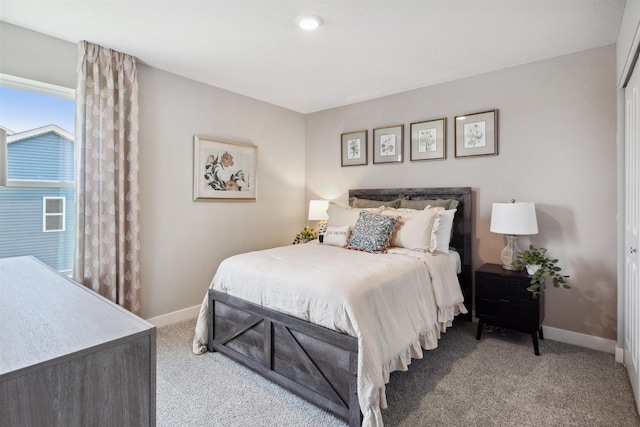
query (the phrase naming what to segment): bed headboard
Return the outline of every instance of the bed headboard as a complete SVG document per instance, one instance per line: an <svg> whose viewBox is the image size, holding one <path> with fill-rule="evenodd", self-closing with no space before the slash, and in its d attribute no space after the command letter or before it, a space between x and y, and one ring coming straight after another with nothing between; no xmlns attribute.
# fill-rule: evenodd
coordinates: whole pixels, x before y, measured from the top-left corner
<svg viewBox="0 0 640 427"><path fill-rule="evenodd" d="M349 198L354 197L365 199L388 201L403 198L411 200L444 199L454 199L459 202L453 225L453 234L450 245L456 249L460 255L462 262L462 273L458 276L465 300L465 304L469 311L468 315L462 317L471 320L472 295L472 260L471 243L472 237L471 214L471 187L444 187L442 188L408 188L386 189L349 189Z"/></svg>

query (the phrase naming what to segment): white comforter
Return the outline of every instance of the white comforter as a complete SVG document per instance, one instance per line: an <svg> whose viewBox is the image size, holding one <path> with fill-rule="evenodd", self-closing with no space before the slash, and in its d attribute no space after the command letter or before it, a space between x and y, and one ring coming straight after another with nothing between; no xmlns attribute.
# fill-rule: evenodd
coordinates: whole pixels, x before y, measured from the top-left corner
<svg viewBox="0 0 640 427"><path fill-rule="evenodd" d="M412 358L423 358L422 348L429 350L437 347L437 340L458 313L467 313L454 267L448 256L393 248L385 255L364 253L332 246L311 243L247 253L231 257L222 262L211 284L212 288L269 308L357 337L359 342L358 365L358 397L363 416L363 426L383 426L380 408L386 408L385 385L388 381L390 372L406 369ZM194 353L200 354L206 352L208 300L205 296L197 323L193 346Z"/></svg>

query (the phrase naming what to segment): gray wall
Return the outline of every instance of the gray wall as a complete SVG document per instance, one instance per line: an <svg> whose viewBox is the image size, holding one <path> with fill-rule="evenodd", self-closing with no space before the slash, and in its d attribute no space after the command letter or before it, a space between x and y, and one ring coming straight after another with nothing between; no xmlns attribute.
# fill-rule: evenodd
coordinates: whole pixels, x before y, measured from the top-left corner
<svg viewBox="0 0 640 427"><path fill-rule="evenodd" d="M76 45L13 25L0 21L0 73L2 73L64 87L75 89L76 85L77 50Z"/></svg>
<svg viewBox="0 0 640 427"><path fill-rule="evenodd" d="M228 256L242 252L289 244L305 224L304 185L304 115L144 66L139 66L140 122L140 167L142 295L142 318L154 317L201 303L219 263ZM193 201L193 134L210 136L238 142L251 143L258 146L258 202Z"/></svg>
<svg viewBox="0 0 640 427"><path fill-rule="evenodd" d="M140 159L142 317L148 318L199 305L220 261L232 254L290 243L305 223L304 186L304 115L166 73L140 64L138 68L140 91ZM204 135L258 145L258 202L193 201L193 134ZM73 44L0 21L0 73L8 74L72 88L76 85L77 46Z"/></svg>
<svg viewBox="0 0 640 427"><path fill-rule="evenodd" d="M487 262L499 263L499 255L505 243L503 236L488 232L492 202L512 200L536 202L540 234L519 239L524 249L530 243L548 248L551 255L560 259L559 264L570 277L571 290L550 289L547 296L545 325L616 340L616 51L614 45L490 73L312 114L306 116L306 164L307 198L346 199L348 188L447 186L469 186L473 187L474 269ZM405 143L405 162L401 164L381 164L344 168L340 166L340 133L368 128L370 137L373 128L404 123L407 137L410 123L441 117L448 118L447 159L443 161L409 162ZM453 158L453 116L499 108L499 155L475 158Z"/></svg>

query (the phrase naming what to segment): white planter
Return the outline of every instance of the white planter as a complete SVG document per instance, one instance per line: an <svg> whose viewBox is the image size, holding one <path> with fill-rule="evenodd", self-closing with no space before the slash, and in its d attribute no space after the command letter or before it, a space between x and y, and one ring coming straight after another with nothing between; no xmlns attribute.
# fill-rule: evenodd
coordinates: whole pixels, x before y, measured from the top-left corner
<svg viewBox="0 0 640 427"><path fill-rule="evenodd" d="M527 273L532 276L534 275L536 271L540 269L541 266L539 265L535 265L527 264L526 267Z"/></svg>

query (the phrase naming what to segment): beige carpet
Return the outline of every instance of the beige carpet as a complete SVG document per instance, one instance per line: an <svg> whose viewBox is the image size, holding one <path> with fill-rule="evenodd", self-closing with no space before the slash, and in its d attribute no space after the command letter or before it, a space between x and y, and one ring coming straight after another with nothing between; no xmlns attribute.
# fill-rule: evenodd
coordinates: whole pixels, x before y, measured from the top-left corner
<svg viewBox="0 0 640 427"><path fill-rule="evenodd" d="M425 357L412 363L408 372L394 372L387 387L388 409L383 411L385 426L640 426L640 421L625 368L614 362L613 355L547 340L540 342L541 357L534 356L530 335L497 330L484 333L481 341L475 341L475 323L458 321L442 338L438 349L425 353ZM190 351L195 319L158 329L157 397L157 425L163 426L346 426L344 422L288 392L218 353L195 356Z"/></svg>

